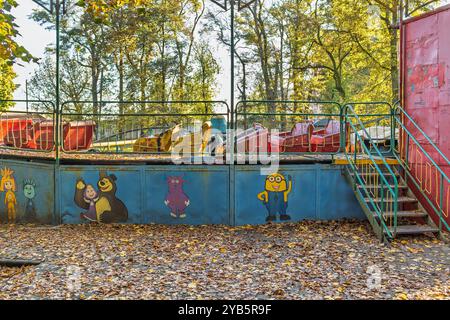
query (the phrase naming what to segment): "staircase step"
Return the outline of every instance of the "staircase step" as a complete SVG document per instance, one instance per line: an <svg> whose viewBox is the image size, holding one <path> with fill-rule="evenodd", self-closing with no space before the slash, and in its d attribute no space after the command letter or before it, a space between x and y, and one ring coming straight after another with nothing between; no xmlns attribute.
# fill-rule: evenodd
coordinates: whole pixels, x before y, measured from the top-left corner
<svg viewBox="0 0 450 320"><path fill-rule="evenodd" d="M421 234L430 232L431 233L435 233L439 232L439 228L428 225L400 225L402 226L397 226L397 227L396 231L398 235L417 234ZM389 231L393 232L394 228L393 227L389 227Z"/></svg>
<svg viewBox="0 0 450 320"><path fill-rule="evenodd" d="M398 197L398 203L416 203L419 201L415 198L414 198L403 196L405 197ZM390 198L388 199L383 199L384 202L390 203L394 202L394 199ZM371 199L375 202L381 202L382 199L380 198L373 198L375 199ZM369 198L365 198L365 202L370 203L370 199Z"/></svg>
<svg viewBox="0 0 450 320"><path fill-rule="evenodd" d="M398 211L397 213L397 217L400 218L424 218L428 216L429 215L425 212L419 211ZM387 213L384 213L384 216L389 218L393 218L393 213L391 212ZM373 211L373 216L376 218L379 216L374 212Z"/></svg>
<svg viewBox="0 0 450 320"><path fill-rule="evenodd" d="M364 176L378 176L381 175L377 172L359 172L359 175ZM392 176L392 174L388 172L382 172L384 176ZM398 172L394 172L394 174L396 177L400 177L400 174ZM352 171L350 174L350 175L354 176L355 175Z"/></svg>
<svg viewBox="0 0 450 320"><path fill-rule="evenodd" d="M365 185L366 188L371 189L381 189L381 185ZM404 185L398 185L398 189L408 189L408 186ZM393 185L389 185L390 188L394 189L395 186ZM362 188L364 186L362 185L358 185L358 187ZM385 185L382 187L385 189L388 187Z"/></svg>

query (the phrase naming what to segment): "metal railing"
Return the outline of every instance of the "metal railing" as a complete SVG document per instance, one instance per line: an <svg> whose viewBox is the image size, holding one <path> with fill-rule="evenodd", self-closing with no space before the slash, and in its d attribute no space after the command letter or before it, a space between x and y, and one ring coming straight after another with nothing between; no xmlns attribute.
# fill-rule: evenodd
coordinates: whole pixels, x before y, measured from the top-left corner
<svg viewBox="0 0 450 320"><path fill-rule="evenodd" d="M36 152L42 154L51 154L55 149L55 119L54 104L50 101L28 100L0 100L0 105L7 105L7 107L18 107L26 110L18 110L10 111L4 110L0 111L0 152L5 153L12 152L20 150L30 152ZM43 109L48 111L30 111L30 110Z"/></svg>
<svg viewBox="0 0 450 320"><path fill-rule="evenodd" d="M230 123L230 114L228 105L222 101L127 101L123 102L115 101L104 101L96 105L91 101L67 101L61 105L61 131L62 154L76 154L88 152L92 154L117 154L166 155L170 154L177 148L193 156L206 154L206 138L218 133L215 126L215 119L222 124L222 131L226 131ZM211 111L220 109L223 111L215 112ZM82 110L91 110L86 113Z"/></svg>
<svg viewBox="0 0 450 320"><path fill-rule="evenodd" d="M398 181L396 175L393 170L386 161L384 154L379 150L377 141L372 139L360 116L355 110L356 104L346 104L343 108L344 121L351 137L353 137L354 145L345 149L345 156L349 164L348 169L353 181L353 187L364 210L370 222L380 237L384 239L384 233L389 240L396 236L397 223L398 197Z"/></svg>
<svg viewBox="0 0 450 320"><path fill-rule="evenodd" d="M393 126L393 113L391 104L384 102L351 102L347 104L352 106L359 119L363 125L363 127L355 120L355 125L358 130L360 135L369 149L372 149L372 146L376 146L378 151L385 155L391 155L398 140L398 133ZM353 149L355 145L354 136L350 135L350 145ZM369 139L373 142L373 145L369 143ZM376 150L370 150L371 152L376 153Z"/></svg>
<svg viewBox="0 0 450 320"><path fill-rule="evenodd" d="M442 165L449 168L450 164L449 160L429 137L403 108L398 103L394 105L394 126L398 128L399 132L399 143L394 154L402 168L404 169L405 179L409 186L418 191L421 204L430 212L434 212L439 221L439 230L442 231L444 227L449 232L448 216L450 207L450 180L447 174L443 171Z"/></svg>
<svg viewBox="0 0 450 320"><path fill-rule="evenodd" d="M251 155L266 150L271 153L275 152L288 155L309 155L313 154L332 155L339 153L348 141L342 138L343 131L341 117L341 107L339 103L330 101L289 101L251 100L249 101L240 101L236 107L236 122L235 127L237 131L236 146L237 152Z"/></svg>
<svg viewBox="0 0 450 320"><path fill-rule="evenodd" d="M342 109L340 103L329 101L262 101L242 101L238 103L236 115L232 118L228 105L222 101L104 101L100 102L86 101L68 101L61 104L57 139L51 135L55 132L55 112L26 112L30 122L35 123L34 116L39 115L44 119L39 126L31 126L13 134L7 125L4 131L18 139L6 140L2 147L14 150L28 150L53 151L57 141L61 155L88 154L110 154L162 155L171 153L174 146L183 147L183 144L192 144L191 155L204 154L206 140L212 138L210 134L204 135L203 123L218 117L223 117L222 132L234 126L237 130L233 148L231 139L223 149L230 148L239 154L251 154L263 151L292 155L334 155L342 151L350 144L354 144L344 132ZM367 109L365 114L360 114L361 118L375 125L369 129L378 128L380 123L386 122L386 113L376 114ZM52 101L27 101L23 100L19 102L30 104L33 109L44 109L35 103L45 104L47 111L49 105L54 109ZM41 141L37 145L23 143L23 136L32 139L40 135ZM391 141L383 135L380 140ZM17 116L9 121L17 121ZM225 142L225 134L220 141ZM235 124L230 122L235 118Z"/></svg>

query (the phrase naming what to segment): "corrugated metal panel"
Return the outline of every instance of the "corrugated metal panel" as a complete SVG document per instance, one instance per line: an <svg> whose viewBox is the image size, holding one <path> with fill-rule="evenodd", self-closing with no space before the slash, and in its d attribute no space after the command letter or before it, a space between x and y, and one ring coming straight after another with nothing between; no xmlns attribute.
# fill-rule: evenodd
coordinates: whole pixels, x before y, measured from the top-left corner
<svg viewBox="0 0 450 320"><path fill-rule="evenodd" d="M446 156L450 158L450 43L449 39L450 21L450 6L429 14L422 18L409 21L405 24L406 44L403 60L405 64L404 105L406 110L431 139ZM410 165L412 172L418 180L421 188L433 201L438 208L442 202L444 214L448 215L450 189L446 181L444 184L442 200L439 189L440 177L425 155L415 146L410 146ZM408 128L434 160L448 174L448 164L412 125L406 124ZM423 198L419 196L423 205L430 209ZM447 221L450 221L447 215Z"/></svg>
<svg viewBox="0 0 450 320"><path fill-rule="evenodd" d="M449 39L450 21L450 8L440 11L433 15L407 23L405 32L406 36L405 63L405 109L448 157L450 156L450 147L446 137L450 131L449 111L450 105L450 43ZM416 138L422 139L419 133ZM410 126L413 134L415 130Z"/></svg>

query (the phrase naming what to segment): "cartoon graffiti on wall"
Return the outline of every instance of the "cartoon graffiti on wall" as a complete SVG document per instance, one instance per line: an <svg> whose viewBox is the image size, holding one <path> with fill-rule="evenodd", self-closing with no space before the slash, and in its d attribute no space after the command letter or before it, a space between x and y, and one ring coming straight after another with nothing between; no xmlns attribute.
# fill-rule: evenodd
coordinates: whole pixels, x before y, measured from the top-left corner
<svg viewBox="0 0 450 320"><path fill-rule="evenodd" d="M276 221L278 213L281 221L291 220L291 217L287 214L288 200L288 196L292 189L292 179L289 175L287 180L285 176L279 173L275 173L266 177L265 184L265 190L257 195L258 199L262 201L265 206L268 212L268 216L266 218L266 222Z"/></svg>
<svg viewBox="0 0 450 320"><path fill-rule="evenodd" d="M14 171L8 168L0 169L2 177L0 184L0 191L5 192L5 197L4 202L6 207L7 213L8 223L14 223L16 219L16 208L17 202L15 194L16 188L16 184L15 180L13 176Z"/></svg>
<svg viewBox="0 0 450 320"><path fill-rule="evenodd" d="M87 211L80 213L81 218L88 221L95 221L103 223L115 223L126 222L128 219L128 210L124 203L116 197L117 187L116 183L117 177L113 174L108 175L107 173L102 171L99 175L99 179L97 183L98 190L95 189L93 185L84 183L86 182L82 179L78 179L76 183L74 200L77 206Z"/></svg>
<svg viewBox="0 0 450 320"><path fill-rule="evenodd" d="M81 214L81 217L89 221L94 221L92 222L99 221L97 215L96 203L99 199L99 195L98 197L99 192L95 189L93 185L89 184L84 188L83 195L83 200L87 203L89 204L89 208L86 212Z"/></svg>
<svg viewBox="0 0 450 320"><path fill-rule="evenodd" d="M23 183L23 189L24 195L26 199L25 214L24 213L23 221L27 223L33 223L37 221L37 216L35 204L34 200L36 196L36 183L31 179L26 179Z"/></svg>
<svg viewBox="0 0 450 320"><path fill-rule="evenodd" d="M170 176L167 178L168 188L168 192L165 199L165 203L169 208L171 210L170 215L174 218L185 218L186 216L185 210L190 204L189 197L185 193L183 189L183 185L185 181L182 176Z"/></svg>

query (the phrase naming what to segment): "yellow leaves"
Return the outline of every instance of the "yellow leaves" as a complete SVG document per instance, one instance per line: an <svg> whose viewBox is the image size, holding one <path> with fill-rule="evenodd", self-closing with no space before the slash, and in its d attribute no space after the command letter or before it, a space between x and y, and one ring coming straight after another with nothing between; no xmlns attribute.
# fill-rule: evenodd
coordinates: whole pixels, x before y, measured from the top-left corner
<svg viewBox="0 0 450 320"><path fill-rule="evenodd" d="M419 248L419 249L414 248L410 247L406 247L408 251L409 251L414 254L416 254L420 252L424 252L424 250Z"/></svg>
<svg viewBox="0 0 450 320"><path fill-rule="evenodd" d="M5 62L1 57L2 53L2 49L0 47L0 99L10 99L12 98L12 94L15 88L14 82L15 74L12 67ZM2 103L1 105L0 103L0 109L4 110L5 108L11 104L6 105Z"/></svg>
<svg viewBox="0 0 450 320"><path fill-rule="evenodd" d="M283 264L284 265L288 266L292 266L295 262L293 260L287 259L289 260L285 260Z"/></svg>
<svg viewBox="0 0 450 320"><path fill-rule="evenodd" d="M449 295L438 293L434 294L431 294L432 299L439 300L444 300L449 299Z"/></svg>
<svg viewBox="0 0 450 320"><path fill-rule="evenodd" d="M397 293L394 298L394 299L401 300L406 300L408 299L408 295L407 294L402 292L403 293Z"/></svg>
<svg viewBox="0 0 450 320"><path fill-rule="evenodd" d="M118 228L111 228L106 225L80 226L62 226L58 232L41 231L36 227L0 226L0 256L9 256L20 252L23 256L45 255L47 263L37 267L28 267L21 270L0 267L0 282L9 282L0 293L0 298L14 298L20 292L21 297L64 298L66 294L64 284L67 266L80 266L82 280L80 292L66 297L80 299L79 294L83 293L88 300L109 298L116 299L130 298L165 299L195 299L201 297L207 299L324 299L449 299L450 289L446 280L447 256L446 245L441 242L435 244L425 241L414 243L410 239L406 245L419 252L413 255L406 246L397 241L398 250L390 253L386 246L378 246L377 239L368 231L357 235L361 238L358 243L353 243L352 232L362 225L368 227L367 222L309 223L285 224L280 228L273 226L254 226L254 232L230 232L228 228L220 226L197 227L191 232L188 226L174 226L151 225L139 228L129 225ZM377 265L381 272L380 288L377 284L377 272L367 272L370 265ZM307 226L304 233L298 235L298 229ZM276 245L267 249L268 242ZM321 232L324 237L317 241ZM431 250L423 245L432 245Z"/></svg>
<svg viewBox="0 0 450 320"><path fill-rule="evenodd" d="M9 65L19 59L25 61L31 61L31 56L23 47L18 44L15 40L18 34L17 27L15 24L15 18L10 12L12 8L17 6L17 3L13 1L7 1L6 3L2 1L0 5L0 69L1 69L2 65L5 64ZM0 93L2 91L0 82ZM1 76L2 70L0 70L0 74Z"/></svg>

